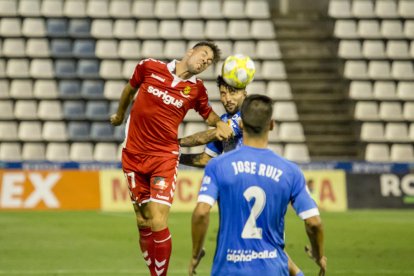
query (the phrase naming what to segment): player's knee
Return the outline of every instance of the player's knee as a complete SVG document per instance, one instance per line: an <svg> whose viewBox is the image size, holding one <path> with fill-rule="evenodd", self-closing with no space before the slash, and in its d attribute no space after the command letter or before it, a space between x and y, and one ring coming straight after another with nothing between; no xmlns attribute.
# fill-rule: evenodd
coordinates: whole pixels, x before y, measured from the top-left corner
<svg viewBox="0 0 414 276"><path fill-rule="evenodd" d="M142 216L137 216L136 218L137 224L139 228L151 227L151 223L150 219L143 218Z"/></svg>
<svg viewBox="0 0 414 276"><path fill-rule="evenodd" d="M151 221L151 228L157 230L161 230L167 227L167 217L163 216L155 216Z"/></svg>

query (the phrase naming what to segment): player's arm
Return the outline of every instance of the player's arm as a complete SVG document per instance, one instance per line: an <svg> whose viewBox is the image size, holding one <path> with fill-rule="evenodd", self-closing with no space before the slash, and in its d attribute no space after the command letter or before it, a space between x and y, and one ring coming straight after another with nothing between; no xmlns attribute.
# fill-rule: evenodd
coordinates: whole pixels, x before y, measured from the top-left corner
<svg viewBox="0 0 414 276"><path fill-rule="evenodd" d="M216 138L221 141L226 140L232 137L233 135L233 131L231 127L226 123L222 121L218 115L213 111L211 111L208 116L208 117L206 121L209 126L217 127L216 128Z"/></svg>
<svg viewBox="0 0 414 276"><path fill-rule="evenodd" d="M309 251L310 256L316 263L320 268L319 275L325 275L326 269L326 262L327 260L324 254L324 234L322 222L320 216L315 216L305 219L305 229L311 244L311 248Z"/></svg>
<svg viewBox="0 0 414 276"><path fill-rule="evenodd" d="M188 136L178 139L179 141L180 146L185 147L192 147L206 144L217 139L216 136L216 129L214 128L215 129L210 129L205 131L199 132L192 135Z"/></svg>
<svg viewBox="0 0 414 276"><path fill-rule="evenodd" d="M326 267L326 258L324 255L324 233L319 211L315 202L311 197L306 187L306 181L303 174L297 166L293 169L297 172L292 174L292 181L291 202L293 207L298 215L305 223L305 228L312 247L309 254L320 268L319 275L325 275Z"/></svg>
<svg viewBox="0 0 414 276"><path fill-rule="evenodd" d="M284 251L285 253L288 258L288 263L289 275L292 276L303 275L303 272L302 274L298 274L302 271L299 268L293 261L286 251L285 249Z"/></svg>
<svg viewBox="0 0 414 276"><path fill-rule="evenodd" d="M126 86L124 87L119 103L117 111L115 114L111 115L110 120L111 124L117 126L122 124L124 119L125 113L128 107L132 101L137 91L137 88L132 87L130 83L128 82Z"/></svg>
<svg viewBox="0 0 414 276"><path fill-rule="evenodd" d="M179 163L184 165L202 168L206 166L211 159L213 157L204 152L197 154L181 154Z"/></svg>
<svg viewBox="0 0 414 276"><path fill-rule="evenodd" d="M192 218L192 256L191 261L189 267L189 276L196 274L195 270L204 254L203 247L207 231L208 230L211 205L203 202L199 202L196 207L193 213Z"/></svg>

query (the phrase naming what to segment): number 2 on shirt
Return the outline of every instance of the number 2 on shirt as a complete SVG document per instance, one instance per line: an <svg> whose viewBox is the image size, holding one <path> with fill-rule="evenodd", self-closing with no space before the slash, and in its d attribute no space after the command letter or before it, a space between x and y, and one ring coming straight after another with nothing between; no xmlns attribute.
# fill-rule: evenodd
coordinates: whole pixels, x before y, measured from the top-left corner
<svg viewBox="0 0 414 276"><path fill-rule="evenodd" d="M263 210L266 203L266 195L263 189L257 186L252 186L245 190L243 194L246 200L249 202L254 198L255 202L251 210L250 214L244 227L242 232L241 237L245 239L262 239L262 228L258 228L256 224L256 220L260 215Z"/></svg>

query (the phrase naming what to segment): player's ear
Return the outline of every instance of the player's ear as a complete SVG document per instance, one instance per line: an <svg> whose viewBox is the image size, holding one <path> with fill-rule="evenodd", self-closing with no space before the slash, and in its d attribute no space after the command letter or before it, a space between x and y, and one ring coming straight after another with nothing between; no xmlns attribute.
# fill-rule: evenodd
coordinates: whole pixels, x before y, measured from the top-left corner
<svg viewBox="0 0 414 276"><path fill-rule="evenodd" d="M272 119L271 118L269 125L269 130L272 131L275 127L275 121Z"/></svg>
<svg viewBox="0 0 414 276"><path fill-rule="evenodd" d="M187 50L186 55L188 57L189 57L193 54L194 50L195 49L191 48Z"/></svg>

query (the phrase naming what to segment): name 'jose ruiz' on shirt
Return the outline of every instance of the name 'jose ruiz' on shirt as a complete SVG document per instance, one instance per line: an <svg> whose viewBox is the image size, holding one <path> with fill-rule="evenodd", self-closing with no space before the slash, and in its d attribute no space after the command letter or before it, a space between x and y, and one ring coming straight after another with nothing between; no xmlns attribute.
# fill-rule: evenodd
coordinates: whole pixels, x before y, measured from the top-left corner
<svg viewBox="0 0 414 276"><path fill-rule="evenodd" d="M237 175L243 173L255 175L264 176L272 179L277 182L279 182L280 178L283 173L283 171L271 165L262 163L257 164L256 162L244 161L236 161L231 163L232 166L234 170L234 175Z"/></svg>

